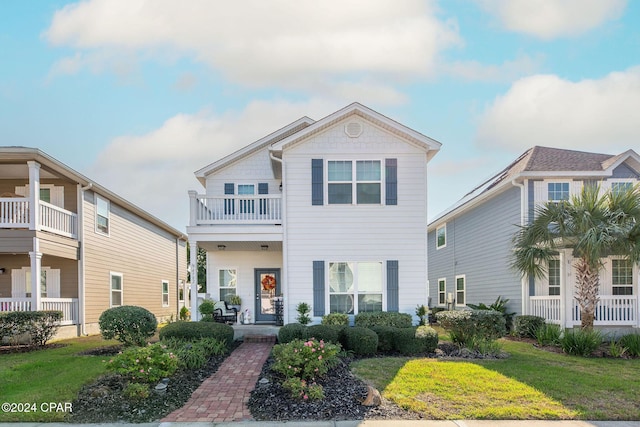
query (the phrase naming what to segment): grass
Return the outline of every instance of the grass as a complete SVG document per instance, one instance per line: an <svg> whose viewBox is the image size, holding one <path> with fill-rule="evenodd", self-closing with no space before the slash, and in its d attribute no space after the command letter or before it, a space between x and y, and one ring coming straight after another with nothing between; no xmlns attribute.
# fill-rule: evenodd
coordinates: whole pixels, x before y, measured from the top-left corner
<svg viewBox="0 0 640 427"><path fill-rule="evenodd" d="M637 404L637 397L640 392L640 359L631 360L575 357L540 350L527 343L502 341L503 349L511 354L510 358L500 360L448 361L430 359L384 358L362 360L351 364L354 373L378 388L385 397L408 409L421 413L427 418L440 419L472 418L479 419L554 419L635 420L640 419L640 408Z"/></svg>
<svg viewBox="0 0 640 427"><path fill-rule="evenodd" d="M117 341L105 341L99 336L92 336L59 341L55 344L63 344L63 347L54 348L23 353L0 354L0 403L18 404L21 406L13 408L18 412L0 411L0 422L26 422L41 421L46 422L63 421L68 411L70 403L74 400L81 386L93 380L105 371L104 356L80 356L78 352L103 346L118 344ZM27 403L28 412L24 407Z"/></svg>

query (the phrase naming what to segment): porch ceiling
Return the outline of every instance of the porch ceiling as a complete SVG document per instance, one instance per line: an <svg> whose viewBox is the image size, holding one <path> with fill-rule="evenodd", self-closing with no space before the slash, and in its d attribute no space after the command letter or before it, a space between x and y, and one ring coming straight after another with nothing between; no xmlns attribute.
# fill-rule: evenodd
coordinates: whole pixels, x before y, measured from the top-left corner
<svg viewBox="0 0 640 427"><path fill-rule="evenodd" d="M202 241L198 242L198 246L203 248L208 251L259 251L282 252L282 242L278 241L224 241L208 242ZM223 246L223 248L219 248L219 246ZM263 248L264 245L267 248Z"/></svg>

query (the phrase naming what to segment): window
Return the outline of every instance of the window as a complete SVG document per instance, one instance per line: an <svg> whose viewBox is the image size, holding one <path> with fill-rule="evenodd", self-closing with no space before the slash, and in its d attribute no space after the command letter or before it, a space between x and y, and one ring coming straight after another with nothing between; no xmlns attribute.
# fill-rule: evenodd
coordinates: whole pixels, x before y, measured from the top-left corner
<svg viewBox="0 0 640 427"><path fill-rule="evenodd" d="M612 182L611 185L611 192L615 195L628 191L632 190L633 186L634 185L630 182Z"/></svg>
<svg viewBox="0 0 640 427"><path fill-rule="evenodd" d="M110 273L110 280L111 283L110 288L110 306L114 307L123 305L123 275L119 273Z"/></svg>
<svg viewBox="0 0 640 427"><path fill-rule="evenodd" d="M168 307L169 305L169 282L164 280L162 282L162 306L164 307Z"/></svg>
<svg viewBox="0 0 640 427"><path fill-rule="evenodd" d="M328 204L352 204L355 198L356 204L381 204L382 178L381 161L377 160L360 160L355 162L356 166L354 170L352 161L328 161Z"/></svg>
<svg viewBox="0 0 640 427"><path fill-rule="evenodd" d="M255 200L252 198L244 198L240 197L238 201L239 201L239 213L254 213L255 209ZM253 196L255 193L255 186L252 184L238 184L238 195L241 196L246 195Z"/></svg>
<svg viewBox="0 0 640 427"><path fill-rule="evenodd" d="M446 303L446 279L444 278L440 278L442 279L438 279L438 305L445 305Z"/></svg>
<svg viewBox="0 0 640 427"><path fill-rule="evenodd" d="M47 278L48 268L41 268L40 287L40 296L44 298L48 297L47 286ZM30 268L25 268L25 297L29 298L33 296L32 289L31 277L31 272Z"/></svg>
<svg viewBox="0 0 640 427"><path fill-rule="evenodd" d="M97 195L96 196L96 231L105 234L109 235L109 227L110 205L109 201Z"/></svg>
<svg viewBox="0 0 640 427"><path fill-rule="evenodd" d="M220 294L220 301L228 301L231 296L236 295L237 285L237 269L219 269L218 271Z"/></svg>
<svg viewBox="0 0 640 427"><path fill-rule="evenodd" d="M436 229L436 248L439 249L445 247L446 247L446 224L444 224Z"/></svg>
<svg viewBox="0 0 640 427"><path fill-rule="evenodd" d="M459 275L461 276L456 276L455 280L456 282L456 304L459 305L464 305L466 304L466 300L465 295L466 297L465 286L465 276L463 275Z"/></svg>
<svg viewBox="0 0 640 427"><path fill-rule="evenodd" d="M549 291L548 296L555 296L560 295L560 260L556 259L551 259L553 260L549 260L548 267L548 273Z"/></svg>
<svg viewBox="0 0 640 427"><path fill-rule="evenodd" d="M330 313L336 313L357 314L361 312L382 311L382 291L383 285L382 262L335 262L329 264L329 297Z"/></svg>
<svg viewBox="0 0 640 427"><path fill-rule="evenodd" d="M551 202L556 202L565 201L569 200L569 185L568 181L563 183L548 183L548 200Z"/></svg>
<svg viewBox="0 0 640 427"><path fill-rule="evenodd" d="M612 291L613 295L633 295L633 265L631 261L624 259L612 259L612 283L613 287Z"/></svg>
<svg viewBox="0 0 640 427"><path fill-rule="evenodd" d="M40 188L40 200L49 203L51 203L51 188Z"/></svg>

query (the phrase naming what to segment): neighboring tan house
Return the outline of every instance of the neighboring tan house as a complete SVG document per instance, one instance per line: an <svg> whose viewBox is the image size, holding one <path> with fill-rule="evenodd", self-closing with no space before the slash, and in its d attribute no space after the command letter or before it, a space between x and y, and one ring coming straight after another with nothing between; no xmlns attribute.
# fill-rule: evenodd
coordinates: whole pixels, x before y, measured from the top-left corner
<svg viewBox="0 0 640 427"><path fill-rule="evenodd" d="M190 192L190 222L187 229L191 248L200 247L207 251L207 293L215 300L225 299L234 294L242 297L242 311L251 313L251 323L275 322L274 300L281 295L284 301L284 323L294 322L297 316L296 307L301 301L310 304L314 322L319 322L322 315L337 312L353 315L368 311L396 311L414 314L416 305L427 303L427 164L440 148L439 143L356 102L318 121L305 117L194 173L204 188L204 193ZM196 260L194 249L190 263L195 272Z"/></svg>
<svg viewBox="0 0 640 427"><path fill-rule="evenodd" d="M98 318L105 309L121 305L137 305L147 308L160 320L178 317L179 286L187 281L186 238L183 234L38 149L19 147L0 147L0 311L61 310L64 316L58 337L98 333Z"/></svg>
<svg viewBox="0 0 640 427"><path fill-rule="evenodd" d="M429 281L432 307L445 307L453 301L458 308L469 303L492 303L498 296L509 299L508 308L513 312L542 316L548 321L570 328L580 324L580 313L574 294L574 278L573 261L570 251L561 251L557 259L548 266L549 273L544 280L522 279L519 273L511 268L512 240L520 225L527 224L534 216L535 208L547 202L565 200L580 192L584 183L598 183L603 191L620 191L638 182L640 177L640 156L631 149L617 156L535 146L530 149L499 173L477 187L429 224ZM603 268L600 278L600 293L594 325L619 327L640 326L640 317L638 311L638 266L616 257L603 258Z"/></svg>

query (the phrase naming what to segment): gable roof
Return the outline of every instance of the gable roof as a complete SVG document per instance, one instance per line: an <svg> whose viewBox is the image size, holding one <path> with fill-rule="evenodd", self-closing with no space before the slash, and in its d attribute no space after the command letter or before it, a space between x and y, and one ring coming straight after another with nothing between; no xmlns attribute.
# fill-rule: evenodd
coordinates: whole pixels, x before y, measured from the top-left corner
<svg viewBox="0 0 640 427"><path fill-rule="evenodd" d="M429 224L429 228L446 220L453 215L473 206L480 201L515 181L530 178L563 177L577 177L603 179L611 176L614 169L626 161L634 170L640 174L640 157L633 149L617 155L604 154L546 147L534 146L525 152L505 168L480 184L464 196L456 203L440 214Z"/></svg>
<svg viewBox="0 0 640 427"><path fill-rule="evenodd" d="M354 102L299 131L271 145L271 150L275 152L281 151L285 148L292 146L313 135L318 133L351 115L357 115L419 147L427 152L427 158L430 160L440 148L442 144L435 140L393 120L359 103Z"/></svg>
<svg viewBox="0 0 640 427"><path fill-rule="evenodd" d="M157 226L175 237L186 241L187 237L180 231L176 229L154 216L83 175L73 169L60 161L52 157L39 149L19 146L4 146L0 148L0 163L7 162L34 160L42 166L41 171L42 176L50 177L59 176L63 177L84 187L90 186L90 190L107 198L111 201L144 219Z"/></svg>

